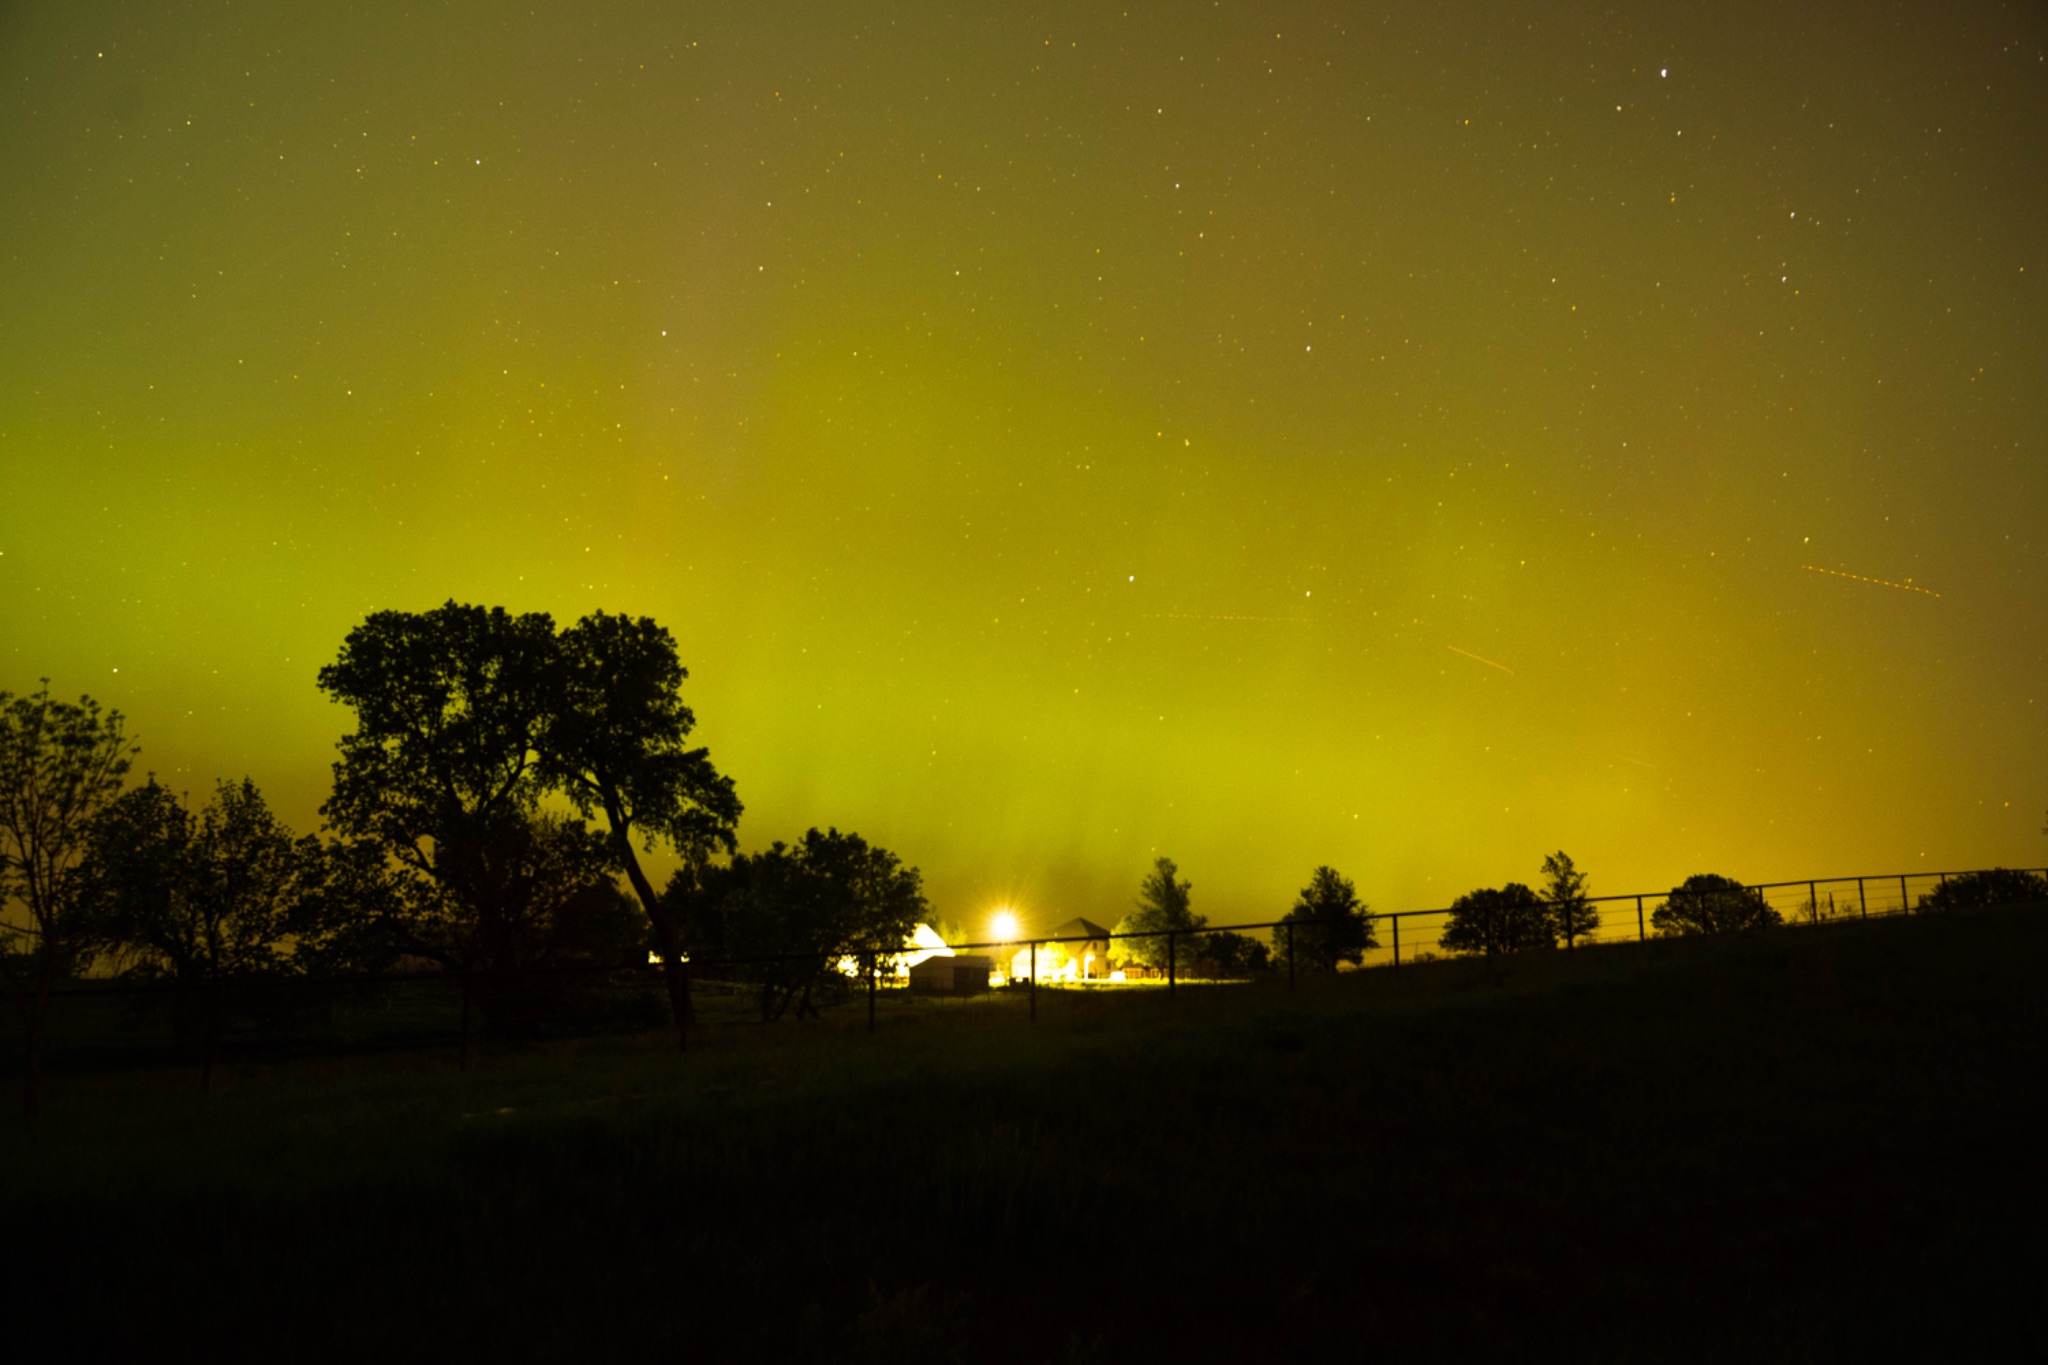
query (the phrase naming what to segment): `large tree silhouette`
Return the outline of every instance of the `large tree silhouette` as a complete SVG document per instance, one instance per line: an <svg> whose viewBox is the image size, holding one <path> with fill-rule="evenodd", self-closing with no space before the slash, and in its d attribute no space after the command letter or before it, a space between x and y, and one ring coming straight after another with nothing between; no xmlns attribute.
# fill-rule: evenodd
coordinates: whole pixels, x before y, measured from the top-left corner
<svg viewBox="0 0 2048 1365"><path fill-rule="evenodd" d="M611 833L613 852L653 926L681 1042L686 1045L691 1008L681 928L669 904L655 890L641 866L637 852L667 841L689 866L701 868L718 852L733 853L741 805L731 779L718 774L705 748L686 747L696 718L679 696L686 675L670 633L650 618L600 613L585 616L559 638L560 678L542 743L542 773L549 784L559 786L585 816L601 810Z"/></svg>
<svg viewBox="0 0 2048 1365"><path fill-rule="evenodd" d="M1783 917L1766 901L1761 892L1732 879L1715 874L1695 874L1670 892L1665 902L1652 913L1651 924L1660 936L1696 935L1738 932L1781 926Z"/></svg>
<svg viewBox="0 0 2048 1365"><path fill-rule="evenodd" d="M1511 882L1500 888L1483 888L1454 899L1448 919L1438 941L1445 950L1461 953L1484 953L1489 960L1502 954L1555 946L1554 927L1548 905L1528 886Z"/></svg>
<svg viewBox="0 0 2048 1365"><path fill-rule="evenodd" d="M18 1007L26 1035L23 1107L33 1122L39 1105L40 1047L51 987L57 979L87 966L101 935L82 885L82 867L95 821L118 796L136 748L127 741L119 711L104 711L88 696L73 704L51 699L47 679L38 693L21 697L0 691L0 912L19 904L23 915L0 914L0 963Z"/></svg>
<svg viewBox="0 0 2048 1365"><path fill-rule="evenodd" d="M402 899L417 913L430 913L437 895L451 901L444 913L475 923L480 941L501 940L518 912L521 883L531 877L533 818L543 787L538 771L538 746L557 700L560 673L553 620L543 613L519 615L451 602L424 613L378 611L348 633L336 662L319 670L320 690L355 709L358 728L340 741L332 795L321 811L345 839L373 841L424 886L411 886ZM467 966L446 952L435 952L449 966Z"/></svg>

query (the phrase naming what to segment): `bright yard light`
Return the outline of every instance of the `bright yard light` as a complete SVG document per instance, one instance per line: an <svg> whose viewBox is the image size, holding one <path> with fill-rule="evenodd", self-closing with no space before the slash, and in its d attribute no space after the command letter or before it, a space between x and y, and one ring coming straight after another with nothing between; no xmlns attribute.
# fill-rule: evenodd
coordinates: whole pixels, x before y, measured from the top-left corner
<svg viewBox="0 0 2048 1365"><path fill-rule="evenodd" d="M995 939L999 941L1010 941L1017 937L1019 930L1019 923L1015 914L1007 909L997 911L991 922L991 928Z"/></svg>

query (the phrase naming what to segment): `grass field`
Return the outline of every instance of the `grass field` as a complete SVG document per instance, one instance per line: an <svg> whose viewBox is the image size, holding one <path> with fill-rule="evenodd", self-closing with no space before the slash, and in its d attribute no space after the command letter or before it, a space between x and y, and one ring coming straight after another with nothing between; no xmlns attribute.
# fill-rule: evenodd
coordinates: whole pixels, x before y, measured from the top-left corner
<svg viewBox="0 0 2048 1365"><path fill-rule="evenodd" d="M230 1065L215 1095L196 1094L190 1069L60 1075L37 1132L0 1118L1 1291L12 1328L91 1349L243 1358L614 1358L649 1348L710 1360L1286 1360L1488 1353L1649 1359L1983 1351L2022 1320L2041 1280L2044 1218L2039 1100L2048 1061L2038 966L2048 945L2048 906L1791 929L1740 941L1633 944L1515 959L1495 978L1480 962L1179 991L1041 992L1035 1025L1021 996L932 1004L889 998L872 1037L858 1002L813 1025L707 1027L687 1057L662 1034L477 1049L464 1073L449 1050Z"/></svg>

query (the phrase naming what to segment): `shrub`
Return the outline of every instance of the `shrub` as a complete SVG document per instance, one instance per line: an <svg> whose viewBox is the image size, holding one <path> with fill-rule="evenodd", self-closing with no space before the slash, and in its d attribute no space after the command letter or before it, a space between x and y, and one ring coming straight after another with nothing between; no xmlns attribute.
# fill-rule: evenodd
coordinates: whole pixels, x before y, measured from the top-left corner
<svg viewBox="0 0 2048 1365"><path fill-rule="evenodd" d="M1916 908L1922 911L1988 907L2048 900L2048 879L2037 873L2001 868L1966 873L1946 879L1939 887L1919 898Z"/></svg>

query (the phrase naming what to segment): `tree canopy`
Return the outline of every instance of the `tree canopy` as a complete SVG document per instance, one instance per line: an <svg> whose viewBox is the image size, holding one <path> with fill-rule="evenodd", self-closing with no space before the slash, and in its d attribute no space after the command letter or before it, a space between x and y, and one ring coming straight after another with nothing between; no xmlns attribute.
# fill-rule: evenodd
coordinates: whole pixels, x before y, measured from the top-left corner
<svg viewBox="0 0 2048 1365"><path fill-rule="evenodd" d="M40 1043L50 985L57 977L87 966L98 943L98 930L80 881L94 823L119 794L137 748L125 737L123 716L84 696L75 704L53 700L46 680L38 693L20 697L0 691L0 968L16 996L26 1033L25 1108L32 1119L39 1103Z"/></svg>
<svg viewBox="0 0 2048 1365"><path fill-rule="evenodd" d="M793 847L778 841L760 854L736 856L728 867L679 872L669 891L680 916L690 915L692 937L742 961L734 964L740 976L759 985L763 1021L779 1019L794 1006L798 1019L816 1014L821 990L845 979L839 968L846 958L861 961L870 950L891 951L906 942L928 911L917 869L903 866L896 856L853 833L812 829Z"/></svg>
<svg viewBox="0 0 2048 1365"><path fill-rule="evenodd" d="M1590 939L1596 934L1600 923L1599 913L1586 894L1589 882L1586 875L1578 870L1570 857L1561 850L1546 857L1542 866L1545 881L1541 896L1549 907L1555 937L1563 939L1569 947L1581 939Z"/></svg>
<svg viewBox="0 0 2048 1365"><path fill-rule="evenodd" d="M1297 967L1315 970L1334 970L1340 963L1361 964L1365 951L1377 947L1376 919L1358 896L1353 882L1329 866L1318 866L1273 934L1274 956L1285 966L1291 942Z"/></svg>
<svg viewBox="0 0 2048 1365"><path fill-rule="evenodd" d="M1717 874L1696 874L1672 890L1650 919L1659 936L1717 934L1775 927L1782 924L1782 917L1759 892L1737 881Z"/></svg>
<svg viewBox="0 0 2048 1365"><path fill-rule="evenodd" d="M453 913L488 927L518 913L508 901L524 870L507 862L530 855L531 815L541 794L537 747L556 700L558 676L553 622L544 612L521 615L450 602L428 612L377 611L348 633L337 661L318 671L320 690L355 710L358 727L340 741L332 795L321 811L343 837L373 839L413 873L429 880L456 904Z"/></svg>
<svg viewBox="0 0 2048 1365"><path fill-rule="evenodd" d="M1987 907L2048 901L2048 880L2036 873L2003 868L1995 868L1947 877L1937 888L1917 898L1916 908L1923 911Z"/></svg>
<svg viewBox="0 0 2048 1365"><path fill-rule="evenodd" d="M449 602L429 612L377 612L349 634L337 661L318 675L323 691L355 708L359 728L342 740L333 796L322 811L345 838L375 840L440 895L416 884L381 902L400 911L391 922L418 926L412 950L447 961L466 957L504 970L520 966L552 941L538 923L614 872L625 874L654 930L678 1027L687 1029L689 1000L679 928L640 865L639 854L665 839L692 866L734 849L740 806L732 781L718 773L704 748L686 745L696 720L678 692L686 676L670 633L649 618L596 612L559 633L546 613L519 614ZM585 818L602 813L606 833L539 814L539 801L550 790L564 795Z"/></svg>
<svg viewBox="0 0 2048 1365"><path fill-rule="evenodd" d="M1548 906L1530 887L1513 881L1500 888L1482 888L1456 898L1439 941L1444 950L1461 953L1483 953L1490 958L1501 954L1555 946L1554 927Z"/></svg>
<svg viewBox="0 0 2048 1365"><path fill-rule="evenodd" d="M218 783L213 797L196 816L153 776L114 801L95 824L89 885L106 934L134 970L190 983L278 971L286 965L282 948L304 905L319 896L326 860L317 838L296 838L272 813L252 781Z"/></svg>
<svg viewBox="0 0 2048 1365"><path fill-rule="evenodd" d="M1135 910L1125 916L1115 925L1112 951L1116 959L1150 968L1168 967L1170 947L1167 931L1194 932L1206 927L1206 918L1191 912L1191 883L1181 879L1173 859L1158 856L1152 869L1141 882ZM1129 935L1147 935L1143 937L1123 937Z"/></svg>

